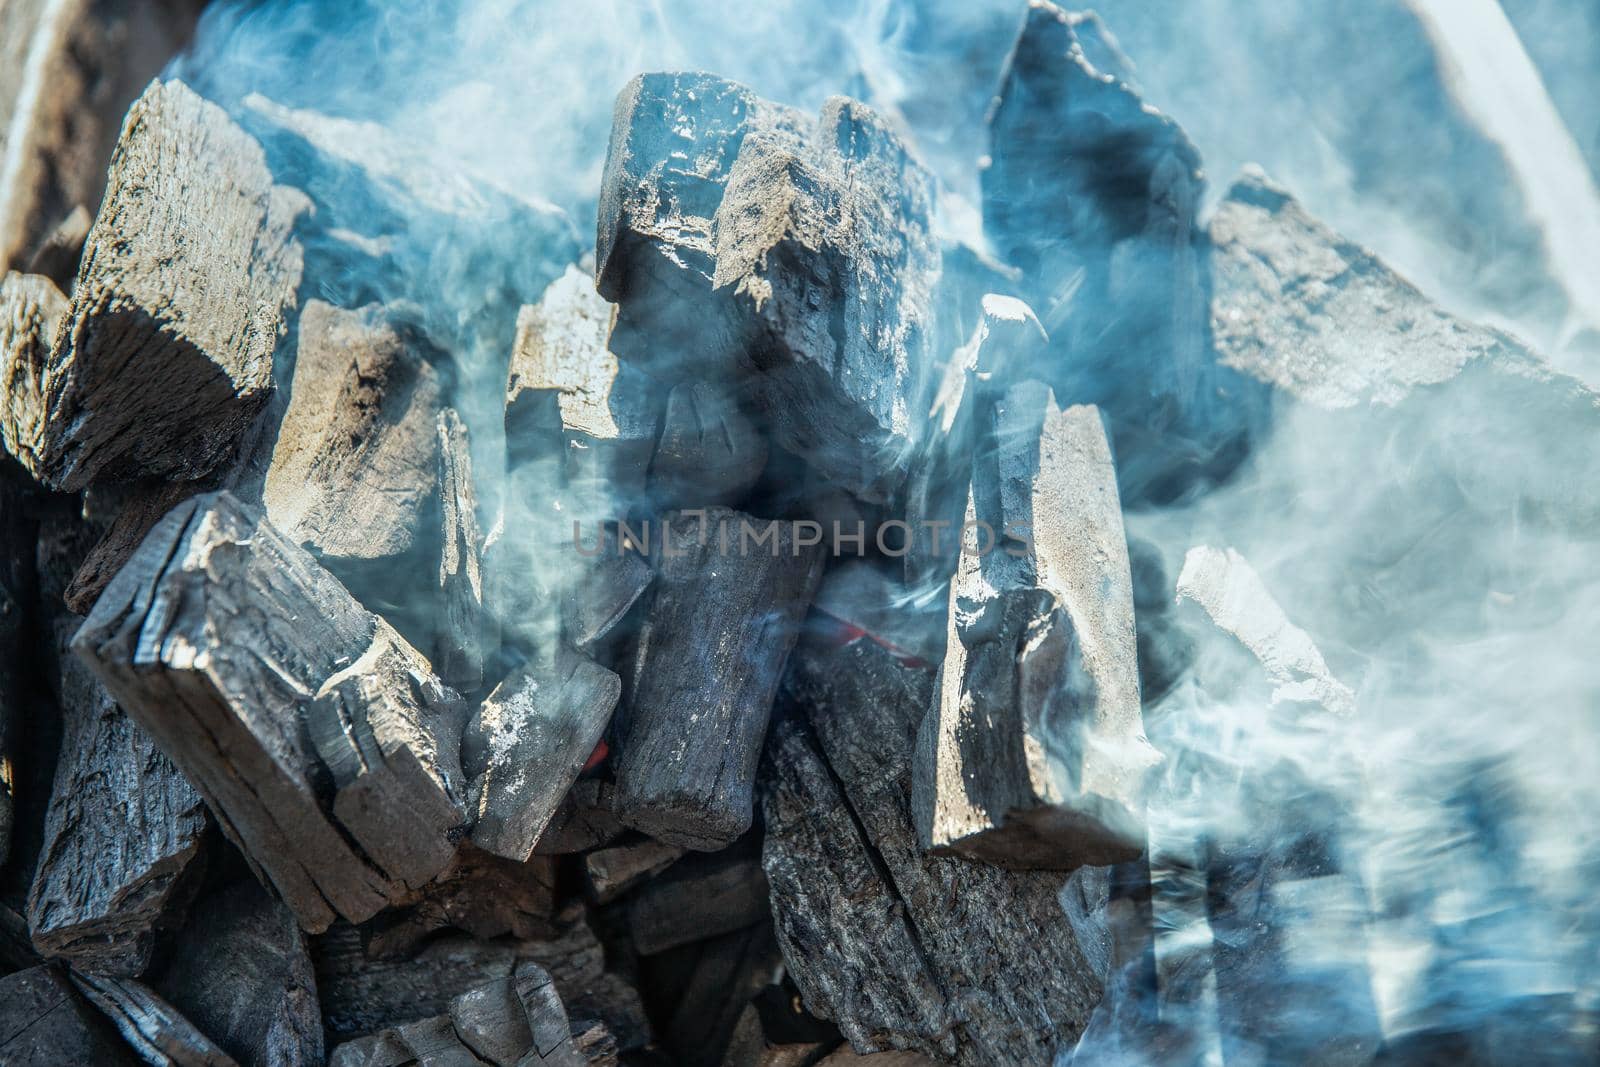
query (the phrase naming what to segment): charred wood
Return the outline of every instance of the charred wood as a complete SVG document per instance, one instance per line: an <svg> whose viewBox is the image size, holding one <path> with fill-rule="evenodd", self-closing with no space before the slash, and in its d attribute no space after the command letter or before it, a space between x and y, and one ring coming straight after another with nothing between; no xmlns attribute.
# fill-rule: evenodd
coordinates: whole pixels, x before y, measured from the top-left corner
<svg viewBox="0 0 1600 1067"><path fill-rule="evenodd" d="M56 1067L64 1063L104 1065L108 1067L132 1067L139 1062L103 1015L84 999L61 970L48 966L39 966L0 978L0 1061L12 1067Z"/></svg>

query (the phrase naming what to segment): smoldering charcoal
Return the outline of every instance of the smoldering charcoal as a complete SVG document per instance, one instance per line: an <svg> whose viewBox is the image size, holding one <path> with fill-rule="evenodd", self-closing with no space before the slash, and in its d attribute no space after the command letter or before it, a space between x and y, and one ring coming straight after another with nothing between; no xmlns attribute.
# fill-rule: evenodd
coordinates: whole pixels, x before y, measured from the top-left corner
<svg viewBox="0 0 1600 1067"><path fill-rule="evenodd" d="M1090 12L1039 0L339 3L334 0L0 0L0 1067L140 1064L221 1067L793 1067L1578 1065L1600 1062L1600 749L1593 636L1600 617L1600 14L1582 0L1380 0L1360 6L1106 1Z"/></svg>

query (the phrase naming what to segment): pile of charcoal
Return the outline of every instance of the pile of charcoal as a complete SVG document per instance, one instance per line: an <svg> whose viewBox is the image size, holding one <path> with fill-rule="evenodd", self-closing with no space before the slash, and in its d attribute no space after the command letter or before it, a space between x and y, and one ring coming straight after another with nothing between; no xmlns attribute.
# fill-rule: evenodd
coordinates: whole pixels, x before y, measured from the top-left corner
<svg viewBox="0 0 1600 1067"><path fill-rule="evenodd" d="M1226 483L1285 410L1370 433L1374 396L1393 423L1476 380L1540 408L1553 426L1590 426L1597 400L1504 334L1454 319L1252 170L1201 225L1202 161L1178 125L1135 96L1099 23L1034 0L987 119L981 252L935 232L936 184L889 120L842 96L806 114L707 73L645 73L618 96L591 252L561 211L414 158L381 128L250 98L230 113L173 78L157 79L114 118L189 30L174 5L160 5L163 40L103 62L129 85L88 88L73 64L129 32L91 4L16 5L44 87L0 88L7 141L31 168L0 206L0 428L0 973L0 1064L641 1064L1044 1063L1098 1039L1144 1062L1193 1063L1210 1027L1231 1063L1313 1062L1296 1027L1307 997L1268 887L1340 870L1246 838L1193 860L1212 928L1205 1026L1166 1024L1161 1009L1193 981L1159 942L1144 814L1150 778L1173 759L1143 717L1192 668L1183 627L1212 626L1237 640L1242 670L1336 716L1354 699L1237 553L1198 549L1179 567L1125 532L1124 512L1196 499ZM1386 1035L1370 1002L1340 1016L1340 1064L1372 1061ZM91 118L105 128L105 150L77 160ZM1556 509L1565 484L1515 486ZM430 289L477 295L443 316Z"/></svg>

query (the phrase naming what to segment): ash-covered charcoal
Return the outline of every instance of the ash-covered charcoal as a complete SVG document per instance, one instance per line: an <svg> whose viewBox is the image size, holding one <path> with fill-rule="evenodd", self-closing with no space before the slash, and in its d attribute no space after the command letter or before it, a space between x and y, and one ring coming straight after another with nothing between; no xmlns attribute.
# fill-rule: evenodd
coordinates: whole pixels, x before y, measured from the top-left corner
<svg viewBox="0 0 1600 1067"><path fill-rule="evenodd" d="M519 315L506 392L505 420L508 455L513 465L560 449L567 481L584 502L591 504L579 514L609 515L614 501L640 501L660 430L665 389L633 364L620 362L607 345L613 316L611 305L596 292L591 278L575 267L568 267L535 304L524 307Z"/></svg>
<svg viewBox="0 0 1600 1067"><path fill-rule="evenodd" d="M116 1067L134 1067L141 1062L126 1045L108 1019L81 996L64 971L52 966L39 966L0 977L0 1062L10 1067L58 1067L63 1063Z"/></svg>
<svg viewBox="0 0 1600 1067"><path fill-rule="evenodd" d="M685 849L645 838L635 841L621 843L593 851L584 856L584 872L586 891L595 903L604 904L616 899L667 869L684 856Z"/></svg>
<svg viewBox="0 0 1600 1067"><path fill-rule="evenodd" d="M130 110L111 168L108 184L46 375L47 412L40 471L55 488L77 490L94 480L141 475L186 479L201 476L224 460L266 401L272 386L273 355L302 275L302 253L290 231L307 202L299 192L274 185L259 146L222 111L177 81L155 82Z"/></svg>
<svg viewBox="0 0 1600 1067"><path fill-rule="evenodd" d="M995 401L974 465L966 519L974 525L950 589L946 647L936 700L919 733L913 795L919 836L925 848L956 852L1006 866L1064 870L1131 859L1143 849L1143 776L1160 758L1143 736L1130 572L1113 463L1097 409L1085 405L1059 409L1048 386L1024 382Z"/></svg>
<svg viewBox="0 0 1600 1067"><path fill-rule="evenodd" d="M711 851L732 843L751 827L755 771L780 674L821 576L824 561L819 544L803 544L793 523L761 521L723 507L670 515L656 527L656 582L649 614L638 639L629 703L617 729L617 811L625 823L658 839L688 848Z"/></svg>
<svg viewBox="0 0 1600 1067"><path fill-rule="evenodd" d="M705 381L691 381L677 384L668 395L661 436L651 469L651 493L658 504L670 507L688 507L712 504L737 504L756 485L768 460L768 445L758 426L742 411L734 394L726 388Z"/></svg>
<svg viewBox="0 0 1600 1067"><path fill-rule="evenodd" d="M89 0L12 0L0 16L0 144L5 146L6 166L0 174L0 274L13 269L46 274L65 287L77 269L77 258L70 237L62 238L99 206L107 180L106 169L129 105L187 41L203 4L198 0L139 0L110 5Z"/></svg>
<svg viewBox="0 0 1600 1067"><path fill-rule="evenodd" d="M476 692L484 685L484 662L494 656L497 642L493 628L485 612L482 567L483 542L477 512L477 492L466 426L452 407L440 412L435 428L438 443L441 550L439 563L440 619L436 630L434 662L442 681L461 692Z"/></svg>
<svg viewBox="0 0 1600 1067"><path fill-rule="evenodd" d="M718 853L693 855L674 864L659 877L652 879L630 897L627 909L629 933L638 952L648 955L744 928L768 919L767 887L756 848L740 844Z"/></svg>
<svg viewBox="0 0 1600 1067"><path fill-rule="evenodd" d="M46 404L44 378L55 334L68 309L67 299L49 278L12 272L0 277L0 444L28 473L39 477L43 451Z"/></svg>
<svg viewBox="0 0 1600 1067"><path fill-rule="evenodd" d="M80 972L126 976L142 975L150 961L159 933L182 925L198 879L211 822L200 797L138 723L129 718L87 668L66 647L78 620L69 616L57 620L63 737L44 828L45 841L29 894L28 917L32 942L43 956L64 960Z"/></svg>
<svg viewBox="0 0 1600 1067"><path fill-rule="evenodd" d="M72 973L71 980L81 994L107 1017L129 1046L148 1064L172 1065L176 1067L240 1067L237 1063L179 1012L145 984L135 979L100 976Z"/></svg>
<svg viewBox="0 0 1600 1067"><path fill-rule="evenodd" d="M622 687L617 676L581 654L565 648L558 651L550 668L531 660L495 689L472 714L463 740L463 760L471 779L472 841L482 849L519 862L527 859L604 734Z"/></svg>
<svg viewBox="0 0 1600 1067"><path fill-rule="evenodd" d="M884 501L904 479L916 430L911 415L926 388L932 293L940 254L930 232L932 181L879 116L854 100L831 98L816 119L762 100L742 86L703 74L646 74L631 81L618 98L601 196L597 254L599 291L619 306L613 348L665 380L725 380L741 372L777 443L803 456L825 479L867 500Z"/></svg>
<svg viewBox="0 0 1600 1067"><path fill-rule="evenodd" d="M225 885L197 901L187 922L175 933L165 966L147 978L150 986L243 1067L320 1067L324 1060L324 1038L314 974L303 934L289 909L249 877Z"/></svg>
<svg viewBox="0 0 1600 1067"><path fill-rule="evenodd" d="M911 762L917 728L932 700L936 678L926 670L906 666L874 642L858 640L839 647L803 642L792 655L784 692L788 715L775 726L763 762L764 863L784 959L811 1012L834 1021L859 1051L914 1050L956 1063L1045 1062L1080 1036L1108 978L1102 914L1109 884L1103 869L1082 868L1066 880L1048 872L1014 871L959 858L925 855L918 846L911 813Z"/></svg>
<svg viewBox="0 0 1600 1067"><path fill-rule="evenodd" d="M1236 466L1262 413L1258 387L1215 363L1208 338L1205 236L1195 217L1203 186L1200 155L1177 123L1145 104L1128 85L1092 64L1078 35L1084 25L1050 3L1035 0L1006 65L989 119L990 155L982 176L984 229L1003 259L1021 270L1023 292L1051 335L1051 354L1036 371L1064 397L1100 406L1108 418L1119 461L1119 484L1130 503L1171 499L1197 481L1217 480Z"/></svg>
<svg viewBox="0 0 1600 1067"><path fill-rule="evenodd" d="M338 915L360 921L433 877L449 862L462 816L456 755L463 712L457 698L430 675L426 660L380 619L363 610L309 555L225 492L189 500L162 520L99 601L72 644L120 703L156 740L218 813L223 828L312 931L324 928Z"/></svg>

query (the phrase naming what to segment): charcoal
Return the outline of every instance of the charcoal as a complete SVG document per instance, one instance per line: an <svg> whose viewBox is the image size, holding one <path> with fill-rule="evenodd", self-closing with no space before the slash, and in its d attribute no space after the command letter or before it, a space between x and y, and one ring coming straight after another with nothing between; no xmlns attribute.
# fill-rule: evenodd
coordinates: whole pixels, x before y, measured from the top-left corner
<svg viewBox="0 0 1600 1067"><path fill-rule="evenodd" d="M806 1013L791 983L769 985L746 1005L735 1025L722 1060L722 1067L808 1067L822 1060L840 1040L837 1028Z"/></svg>
<svg viewBox="0 0 1600 1067"><path fill-rule="evenodd" d="M216 106L201 99L180 81L154 82L130 111L111 168L107 189L46 374L47 412L40 472L57 489L76 490L95 480L141 475L183 480L203 475L224 460L271 392L273 355L302 275L302 255L290 231L307 201L296 191L273 185L259 146ZM138 373L125 372L136 359Z"/></svg>
<svg viewBox="0 0 1600 1067"><path fill-rule="evenodd" d="M433 882L418 890L413 901L370 922L367 946L369 953L393 957L408 954L440 930L457 929L486 940L508 935L522 940L552 935L557 899L557 863L552 858L535 856L524 862L511 861L463 842L451 864Z"/></svg>
<svg viewBox="0 0 1600 1067"><path fill-rule="evenodd" d="M615 813L615 790L613 784L600 778L583 778L570 788L535 847L535 855L563 855L588 851L606 846L625 834L627 830Z"/></svg>
<svg viewBox="0 0 1600 1067"><path fill-rule="evenodd" d="M36 247L25 268L28 273L49 278L58 285L69 285L75 274L93 222L93 214L82 204L76 204L49 232Z"/></svg>
<svg viewBox="0 0 1600 1067"><path fill-rule="evenodd" d="M920 732L913 793L919 837L925 848L956 852L1006 866L1064 870L1131 859L1142 850L1143 775L1159 758L1143 736L1130 571L1111 456L1096 408L1080 406L1058 409L1048 386L1024 382L995 402L986 442L977 450L967 520L988 525L973 534L950 590L947 640L937 699Z"/></svg>
<svg viewBox="0 0 1600 1067"><path fill-rule="evenodd" d="M69 654L67 647L76 618L58 622L61 673L60 700L64 722L61 750L45 823L45 843L29 894L28 915L32 941L43 956L64 960L81 972L130 977L144 973L160 930L181 924L203 860L211 821L198 794L139 725L129 718L87 668Z"/></svg>
<svg viewBox="0 0 1600 1067"><path fill-rule="evenodd" d="M491 629L483 604L482 559L483 545L477 515L477 495L466 427L454 409L441 410L436 426L439 461L439 485L442 543L438 577L442 604L434 660L442 681L461 692L475 692L483 686L485 659L492 656Z"/></svg>
<svg viewBox="0 0 1600 1067"><path fill-rule="evenodd" d="M851 560L829 568L817 593L806 629L843 642L864 636L890 651L905 663L931 669L940 658L945 626L943 597L935 605L927 595L905 588L871 560ZM949 536L960 535L958 526Z"/></svg>
<svg viewBox="0 0 1600 1067"><path fill-rule="evenodd" d="M68 308L67 300L49 279L35 275L9 273L0 278L0 445L30 473L38 477L43 449L46 409L44 377L55 333Z"/></svg>
<svg viewBox="0 0 1600 1067"><path fill-rule="evenodd" d="M130 1047L148 1064L178 1067L238 1067L237 1063L155 992L137 979L72 974L72 981L85 998L107 1016Z"/></svg>
<svg viewBox="0 0 1600 1067"><path fill-rule="evenodd" d="M125 500L101 538L86 556L66 589L64 601L69 610L79 614L88 614L95 601L158 521L174 507L201 489L198 482L167 482L156 480L145 480L127 487Z"/></svg>
<svg viewBox="0 0 1600 1067"><path fill-rule="evenodd" d="M867 500L884 501L904 479L914 432L909 413L926 375L931 296L940 254L930 234L931 180L878 115L855 101L834 97L815 119L761 100L744 87L703 74L642 74L619 94L601 193L596 280L601 294L619 306L612 348L663 380L725 379L734 371L744 374L778 444L802 456L828 481Z"/></svg>
<svg viewBox="0 0 1600 1067"><path fill-rule="evenodd" d="M714 504L737 504L758 481L768 459L768 445L760 430L739 407L736 398L727 391L704 381L678 383L668 395L662 430L650 474L652 492L656 499L667 506L686 507Z"/></svg>
<svg viewBox="0 0 1600 1067"><path fill-rule="evenodd" d="M423 534L423 514L438 501L441 384L424 357L425 345L375 305L352 311L311 300L301 314L289 404L277 434L263 492L264 505L275 526L294 541L306 545L330 565L390 562L411 553Z"/></svg>
<svg viewBox="0 0 1600 1067"><path fill-rule="evenodd" d="M194 0L136 0L132 3L108 4L81 1L14 0L0 15L0 145L5 146L6 168L0 176L0 275L10 268L47 274L64 287L77 267L77 257L51 256L61 231L74 225L74 216L96 209L107 181L106 169L127 109L148 82L186 43L202 4Z"/></svg>
<svg viewBox="0 0 1600 1067"><path fill-rule="evenodd" d="M623 1049L640 1048L649 1041L649 1028L636 990L624 978L606 969L605 953L578 904L558 915L556 937L548 939L483 941L463 935L443 935L429 941L410 959L374 959L363 952L360 930L341 923L313 941L318 987L330 1039L343 1041L427 1016L446 1014L454 997L495 980L516 978L536 967L549 974L566 1008L573 1033L587 1033L598 1021L610 1031Z"/></svg>
<svg viewBox="0 0 1600 1067"><path fill-rule="evenodd" d="M753 849L736 847L715 854L690 856L672 865L663 875L648 882L628 900L628 928L637 951L648 955L744 928L764 920L768 916L766 879Z"/></svg>
<svg viewBox="0 0 1600 1067"><path fill-rule="evenodd" d="M729 844L751 827L755 773L763 737L783 665L820 578L824 560L819 545L803 545L791 523L766 524L725 508L709 508L697 516L672 516L660 525L654 600L639 638L629 705L618 732L617 811L624 822L660 840L688 848L711 851ZM771 548L745 546L745 531L767 532Z"/></svg>
<svg viewBox="0 0 1600 1067"><path fill-rule="evenodd" d="M818 1067L930 1067L943 1061L932 1059L917 1052L883 1052L858 1055L848 1044L818 1061Z"/></svg>
<svg viewBox="0 0 1600 1067"><path fill-rule="evenodd" d="M620 363L607 346L612 310L583 272L571 267L544 292L538 304L525 306L520 313L507 386L505 418L508 451L513 462L561 448L569 480L586 483L598 492L640 495L660 431L662 391L659 385L632 365Z"/></svg>
<svg viewBox="0 0 1600 1067"><path fill-rule="evenodd" d="M686 950L695 956L677 993L671 1013L661 1029L660 1044L686 1067L720 1067L744 1011L751 1001L782 969L782 959L769 921L702 941Z"/></svg>
<svg viewBox="0 0 1600 1067"><path fill-rule="evenodd" d="M10 1067L58 1067L62 1064L93 1064L97 1067L133 1067L139 1062L104 1016L79 994L65 974L54 967L40 966L0 977L0 1062Z"/></svg>
<svg viewBox="0 0 1600 1067"><path fill-rule="evenodd" d="M596 552L586 541L580 554L582 571L573 588L567 592L564 606L569 638L579 649L590 649L612 632L644 594L654 579L654 572L649 563L636 552L620 548L619 533L612 527L603 527L594 535L603 539Z"/></svg>
<svg viewBox="0 0 1600 1067"><path fill-rule="evenodd" d="M308 930L324 930L336 915L360 921L431 878L448 863L462 818L457 750L461 712L458 699L429 674L427 662L382 620L361 609L337 581L255 512L224 492L194 497L163 519L108 588L72 644L75 651L190 779L261 875L269 879Z"/></svg>
<svg viewBox="0 0 1600 1067"><path fill-rule="evenodd" d="M858 1051L912 1050L956 1063L1049 1062L1056 1047L1071 1048L1100 998L1106 977L1103 913L1109 885L1104 869L1080 868L1065 881L1049 872L1017 871L920 852L911 815L911 766L916 730L934 695L935 679L929 672L904 665L874 642L859 640L840 646L803 642L794 652L784 687L784 716L775 727L765 755L762 800L766 829L763 856L784 963L813 1014L834 1021Z"/></svg>
<svg viewBox="0 0 1600 1067"><path fill-rule="evenodd" d="M684 849L645 838L639 841L615 845L588 853L584 858L585 881L590 897L598 904L605 904L621 896L662 872L683 857Z"/></svg>
<svg viewBox="0 0 1600 1067"><path fill-rule="evenodd" d="M189 921L177 932L167 965L148 980L154 989L237 1062L247 1067L314 1067L324 1062L323 1030L314 977L305 939L290 910L249 877L219 888L215 893L197 902Z"/></svg>
<svg viewBox="0 0 1600 1067"><path fill-rule="evenodd" d="M605 731L621 688L617 676L581 654L562 649L552 671L531 662L498 686L473 713L464 741L464 758L473 777L471 805L474 821L471 840L482 849L520 862L527 859Z"/></svg>

